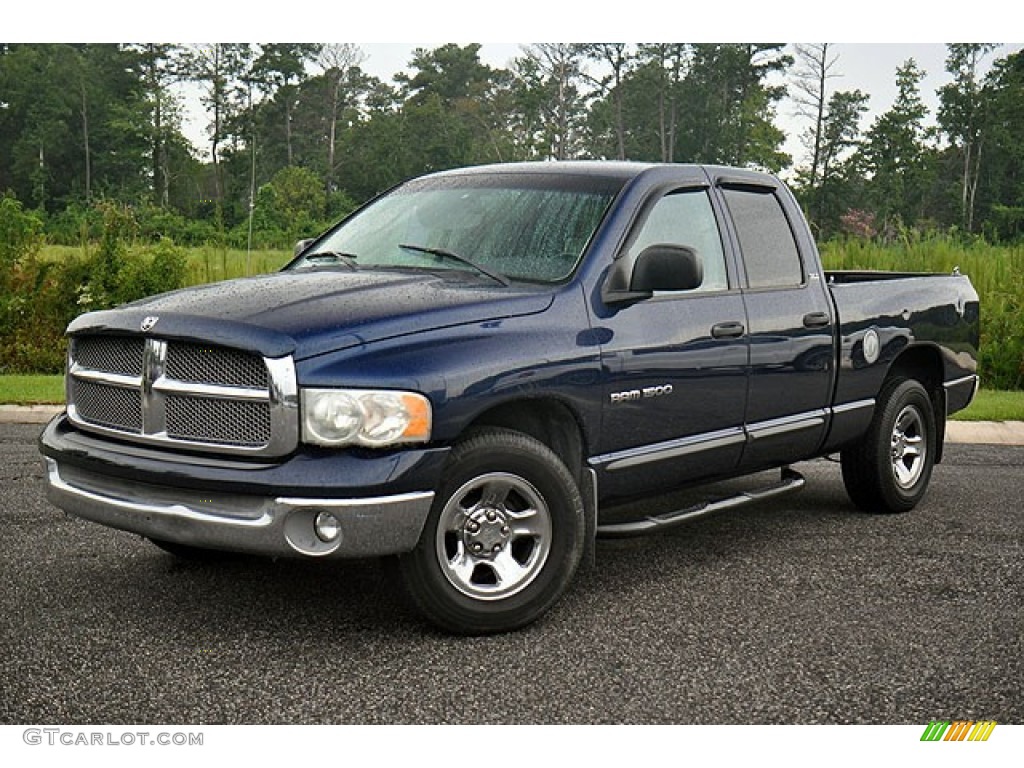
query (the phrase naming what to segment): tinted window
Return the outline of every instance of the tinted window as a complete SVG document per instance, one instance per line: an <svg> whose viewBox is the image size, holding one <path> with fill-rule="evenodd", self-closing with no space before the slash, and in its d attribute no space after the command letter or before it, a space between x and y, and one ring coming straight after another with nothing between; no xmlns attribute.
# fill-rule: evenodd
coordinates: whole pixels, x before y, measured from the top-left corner
<svg viewBox="0 0 1024 768"><path fill-rule="evenodd" d="M779 201L770 190L760 191L733 189L725 189L724 194L736 229L750 287L758 288L763 287L795 286L803 283L804 277L800 258L792 231Z"/></svg>
<svg viewBox="0 0 1024 768"><path fill-rule="evenodd" d="M695 250L702 262L704 277L703 283L698 290L705 291L726 290L728 286L724 254L718 226L707 193L703 190L686 190L671 193L660 199L644 221L628 252L628 257L632 260L647 247L656 244L665 244L687 246Z"/></svg>

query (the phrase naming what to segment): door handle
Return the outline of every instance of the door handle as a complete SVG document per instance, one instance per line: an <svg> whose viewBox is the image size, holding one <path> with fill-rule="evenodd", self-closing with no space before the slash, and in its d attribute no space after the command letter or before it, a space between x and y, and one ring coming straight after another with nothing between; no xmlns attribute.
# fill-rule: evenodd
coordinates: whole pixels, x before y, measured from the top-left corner
<svg viewBox="0 0 1024 768"><path fill-rule="evenodd" d="M730 321L717 324L712 327L711 332L712 337L716 339L735 338L742 336L745 332L745 328L743 323L736 321Z"/></svg>
<svg viewBox="0 0 1024 768"><path fill-rule="evenodd" d="M803 318L803 325L807 328L815 328L824 327L830 324L830 316L825 312L812 312L807 314Z"/></svg>

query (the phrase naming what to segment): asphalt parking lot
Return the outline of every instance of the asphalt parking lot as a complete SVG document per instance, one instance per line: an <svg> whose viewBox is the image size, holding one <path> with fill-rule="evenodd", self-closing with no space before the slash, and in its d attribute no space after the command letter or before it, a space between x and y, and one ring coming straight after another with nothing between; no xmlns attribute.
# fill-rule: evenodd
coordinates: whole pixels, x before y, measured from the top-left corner
<svg viewBox="0 0 1024 768"><path fill-rule="evenodd" d="M41 426L1 424L0 434L0 723L130 724L307 723L741 723L925 723L938 718L1024 723L1022 659L1024 580L1024 447L950 445L924 505L906 516L873 516L856 513L843 492L837 465L824 460L798 465L809 481L802 493L645 539L600 542L596 569L580 578L565 599L540 623L510 636L450 638L420 623L379 562L319 563L241 559L219 564L182 563L137 537L69 518L44 501L42 464L33 444Z"/></svg>

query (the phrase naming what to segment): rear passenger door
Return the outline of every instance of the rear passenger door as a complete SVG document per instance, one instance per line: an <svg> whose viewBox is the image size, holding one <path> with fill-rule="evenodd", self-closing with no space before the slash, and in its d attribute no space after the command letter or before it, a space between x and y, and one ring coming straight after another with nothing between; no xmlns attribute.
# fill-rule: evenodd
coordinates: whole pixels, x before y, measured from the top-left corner
<svg viewBox="0 0 1024 768"><path fill-rule="evenodd" d="M834 376L832 308L804 222L791 220L797 214L785 189L759 176L759 184L745 178L717 178L716 186L727 208L731 237L738 254L747 317L750 357L749 384L745 421L747 444L740 464L746 469L805 458L812 454L824 438Z"/></svg>

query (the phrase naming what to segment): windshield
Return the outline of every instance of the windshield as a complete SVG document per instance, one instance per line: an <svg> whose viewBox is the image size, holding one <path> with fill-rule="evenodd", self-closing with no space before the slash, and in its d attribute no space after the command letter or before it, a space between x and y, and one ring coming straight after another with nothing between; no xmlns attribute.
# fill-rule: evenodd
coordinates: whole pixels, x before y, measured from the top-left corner
<svg viewBox="0 0 1024 768"><path fill-rule="evenodd" d="M593 178L580 178L549 174L472 174L413 181L400 187L349 218L289 267L295 269L353 264L357 267L403 267L476 271L501 281L503 277L534 281L555 282L571 274L622 182Z"/></svg>

